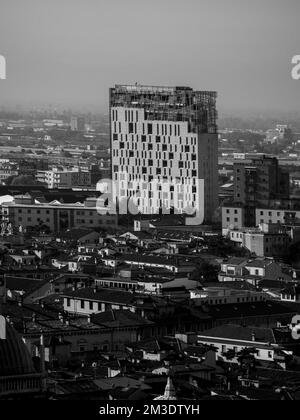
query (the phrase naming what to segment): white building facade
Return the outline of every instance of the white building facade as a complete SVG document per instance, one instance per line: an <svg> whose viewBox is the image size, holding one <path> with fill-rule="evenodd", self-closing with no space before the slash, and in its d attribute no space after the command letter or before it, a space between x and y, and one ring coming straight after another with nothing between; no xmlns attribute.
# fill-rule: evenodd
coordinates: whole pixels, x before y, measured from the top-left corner
<svg viewBox="0 0 300 420"><path fill-rule="evenodd" d="M139 86L116 86L111 92L110 102L112 167L113 181L113 200L121 203L135 196L136 211L145 214L156 214L161 211L192 215L191 209L202 209L203 216L200 224L205 220L211 221L217 207L218 159L218 147L216 117L216 92L196 92L189 88L170 88Z"/></svg>

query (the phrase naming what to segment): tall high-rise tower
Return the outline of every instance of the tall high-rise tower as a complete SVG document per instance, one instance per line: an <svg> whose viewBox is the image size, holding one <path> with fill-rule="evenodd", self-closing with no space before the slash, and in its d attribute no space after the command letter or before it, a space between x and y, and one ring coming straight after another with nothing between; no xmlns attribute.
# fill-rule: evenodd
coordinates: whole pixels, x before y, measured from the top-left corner
<svg viewBox="0 0 300 420"><path fill-rule="evenodd" d="M185 213L186 209L198 201L203 208L205 221L211 221L218 204L218 144L217 129L216 92L196 91L187 87L161 87L132 85L116 85L110 92L111 143L112 163L113 196L119 203L138 194L138 207L141 213L153 214L162 209L171 209L177 213Z"/></svg>

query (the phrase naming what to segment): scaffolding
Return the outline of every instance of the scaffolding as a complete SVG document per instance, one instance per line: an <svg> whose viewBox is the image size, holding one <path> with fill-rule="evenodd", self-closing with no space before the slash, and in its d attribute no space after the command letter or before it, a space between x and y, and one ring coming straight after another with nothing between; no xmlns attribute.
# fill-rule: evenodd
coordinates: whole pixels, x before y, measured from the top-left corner
<svg viewBox="0 0 300 420"><path fill-rule="evenodd" d="M188 129L190 133L201 133L216 134L218 130L217 123L218 116L216 106L217 93L212 91L195 91L191 88L187 87L166 87L152 86L130 85L117 85L110 90L110 107L141 108L145 110L145 120L154 121L188 122Z"/></svg>

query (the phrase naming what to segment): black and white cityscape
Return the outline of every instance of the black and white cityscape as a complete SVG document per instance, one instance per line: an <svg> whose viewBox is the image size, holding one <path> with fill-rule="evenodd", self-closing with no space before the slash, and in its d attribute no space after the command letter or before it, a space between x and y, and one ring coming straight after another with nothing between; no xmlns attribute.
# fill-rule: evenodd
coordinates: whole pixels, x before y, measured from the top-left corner
<svg viewBox="0 0 300 420"><path fill-rule="evenodd" d="M100 415L119 415L131 418L138 414L200 415L202 401L300 400L300 99L299 0L259 0L109 0L0 0L0 401L94 401Z"/></svg>

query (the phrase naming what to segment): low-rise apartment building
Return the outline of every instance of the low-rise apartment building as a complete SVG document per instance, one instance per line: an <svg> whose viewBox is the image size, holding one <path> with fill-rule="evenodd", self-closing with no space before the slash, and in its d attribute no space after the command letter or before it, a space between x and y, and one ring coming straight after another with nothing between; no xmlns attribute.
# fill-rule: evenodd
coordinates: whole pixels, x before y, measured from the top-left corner
<svg viewBox="0 0 300 420"><path fill-rule="evenodd" d="M62 296L64 300L64 311L71 314L87 316L113 310L122 310L129 311L146 318L150 317L155 314L159 315L173 313L174 309L172 305L166 306L165 301L161 299L150 297L152 296L137 294L131 292L116 290L110 290L103 288L98 288L84 288L76 290L66 290Z"/></svg>
<svg viewBox="0 0 300 420"><path fill-rule="evenodd" d="M190 298L196 306L215 305L223 305L239 303L244 303L266 301L267 297L266 293L248 290L243 290L233 289L221 287L205 287L201 290L197 289L190 291Z"/></svg>
<svg viewBox="0 0 300 420"><path fill-rule="evenodd" d="M289 228L279 224L262 224L257 228L245 228L229 230L227 232L227 237L233 242L239 246L244 248L259 257L281 257L287 254L291 244L300 240L300 227L291 227ZM226 234L224 230L222 234Z"/></svg>
<svg viewBox="0 0 300 420"><path fill-rule="evenodd" d="M97 206L97 198L89 198L83 203L75 203L65 204L58 201L54 201L49 203L40 202L34 199L30 196L15 196L12 202L2 204L2 221L13 224L11 225L20 231L31 230L39 226L46 226L52 232L59 232L74 228L84 227L85 228L92 228L115 229L117 226L117 215L112 214L108 214L108 209Z"/></svg>
<svg viewBox="0 0 300 420"><path fill-rule="evenodd" d="M255 208L250 208L233 203L229 204L225 204L222 208L222 225L223 233L231 229L241 229L245 227L257 227L261 224L272 224L295 225L300 224L300 210L293 206L283 204L279 206L275 203L271 203L272 205L263 207L259 206Z"/></svg>
<svg viewBox="0 0 300 420"><path fill-rule="evenodd" d="M228 324L217 327L207 331L198 336L198 344L213 345L217 350L217 360L234 363L238 363L237 354L245 349L255 349L254 357L259 361L272 362L276 362L280 363L284 362L283 351L287 354L293 355L293 353L286 350L281 344L277 338L276 329L269 328L247 327ZM229 360L228 356L228 351L233 355ZM278 330L278 335L282 331Z"/></svg>
<svg viewBox="0 0 300 420"><path fill-rule="evenodd" d="M18 176L19 174L19 168L17 164L13 163L8 160L4 159L0 160L0 184L3 184L8 178Z"/></svg>
<svg viewBox="0 0 300 420"><path fill-rule="evenodd" d="M219 282L245 281L257 287L262 280L273 280L285 282L289 282L292 281L295 275L294 271L289 267L277 262L272 258L253 258L255 259L239 258L234 257L226 261L221 264L221 269L219 273Z"/></svg>
<svg viewBox="0 0 300 420"><path fill-rule="evenodd" d="M189 290L194 289L198 286L198 282L195 280L193 280L184 275L169 276L159 275L154 276L145 276L144 278L130 279L132 278L113 277L96 279L95 281L98 286L114 289L132 290L140 293L160 296L168 294L172 294L180 289L184 289Z"/></svg>
<svg viewBox="0 0 300 420"><path fill-rule="evenodd" d="M85 171L78 168L67 169L65 168L53 168L52 170L44 171L38 171L36 178L40 183L46 184L49 189L65 189L75 187L91 187L91 175L90 171Z"/></svg>

